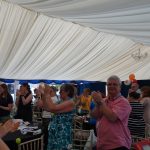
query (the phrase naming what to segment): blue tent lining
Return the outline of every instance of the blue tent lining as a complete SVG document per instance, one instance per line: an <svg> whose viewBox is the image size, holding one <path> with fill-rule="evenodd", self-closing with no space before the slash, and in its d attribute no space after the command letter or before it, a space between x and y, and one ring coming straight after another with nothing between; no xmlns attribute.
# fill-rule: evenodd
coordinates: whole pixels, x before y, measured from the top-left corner
<svg viewBox="0 0 150 150"><path fill-rule="evenodd" d="M86 84L99 82L101 81L92 81L78 80L20 80L8 79L4 79L0 78L0 81L6 83L14 83L15 81L19 81L20 84L25 83L37 84L40 83L53 84L53 83L56 84L68 83L81 84Z"/></svg>

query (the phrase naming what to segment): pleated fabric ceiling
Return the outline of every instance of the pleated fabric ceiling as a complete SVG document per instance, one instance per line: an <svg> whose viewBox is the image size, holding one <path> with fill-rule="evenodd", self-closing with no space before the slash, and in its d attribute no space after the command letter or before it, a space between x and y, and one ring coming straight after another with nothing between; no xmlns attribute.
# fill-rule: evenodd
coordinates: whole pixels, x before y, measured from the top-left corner
<svg viewBox="0 0 150 150"><path fill-rule="evenodd" d="M130 0L125 1L113 0L85 0L77 0L73 1L67 0L51 0L44 1L34 0L10 0L4 1L0 0L0 78L9 79L37 79L60 80L77 80L100 81L105 81L110 75L115 74L125 81L130 73L134 73L137 80L146 79L150 78L149 70L150 70L149 56L141 61L135 61L132 56L133 53L137 53L140 49L142 53L149 54L150 16L150 6L147 0L139 1Z"/></svg>

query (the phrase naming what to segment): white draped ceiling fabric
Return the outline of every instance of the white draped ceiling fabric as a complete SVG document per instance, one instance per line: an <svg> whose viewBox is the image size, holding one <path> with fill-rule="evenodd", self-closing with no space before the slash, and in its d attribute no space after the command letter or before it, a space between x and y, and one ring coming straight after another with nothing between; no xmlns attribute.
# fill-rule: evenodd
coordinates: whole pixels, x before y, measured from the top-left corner
<svg viewBox="0 0 150 150"><path fill-rule="evenodd" d="M78 0L8 0L6 1L0 0L0 78L11 79L38 79L61 80L77 80L100 81L105 81L111 75L116 74L123 80L127 80L130 73L134 73L137 80L146 79L150 79L150 65L149 61L150 41L150 4L149 0ZM148 52L148 57L141 61L135 61L131 56L132 53L136 53L139 49L140 47L143 53ZM145 44L144 47L141 43Z"/></svg>

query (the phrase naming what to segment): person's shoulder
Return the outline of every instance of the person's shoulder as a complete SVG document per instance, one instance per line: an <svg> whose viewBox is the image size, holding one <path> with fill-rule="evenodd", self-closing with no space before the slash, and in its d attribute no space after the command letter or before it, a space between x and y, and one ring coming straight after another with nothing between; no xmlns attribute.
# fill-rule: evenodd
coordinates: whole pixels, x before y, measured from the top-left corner
<svg viewBox="0 0 150 150"><path fill-rule="evenodd" d="M150 104L150 97L144 97L145 98L142 98L141 102L144 106L146 104Z"/></svg>
<svg viewBox="0 0 150 150"><path fill-rule="evenodd" d="M128 99L123 96L121 96L117 98L116 103L120 103L130 105L129 101L128 100Z"/></svg>
<svg viewBox="0 0 150 150"><path fill-rule="evenodd" d="M127 101L128 103L128 99L121 95L121 96L118 97L117 100L122 101Z"/></svg>

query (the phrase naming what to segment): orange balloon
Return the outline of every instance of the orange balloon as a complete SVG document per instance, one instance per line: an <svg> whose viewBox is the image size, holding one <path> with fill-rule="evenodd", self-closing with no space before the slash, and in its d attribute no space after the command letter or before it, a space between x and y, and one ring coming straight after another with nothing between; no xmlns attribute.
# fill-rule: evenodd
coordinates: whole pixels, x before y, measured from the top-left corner
<svg viewBox="0 0 150 150"><path fill-rule="evenodd" d="M129 77L130 82L131 81L135 79L135 75L134 74L130 74Z"/></svg>
<svg viewBox="0 0 150 150"><path fill-rule="evenodd" d="M136 79L134 79L133 78L132 83L138 83Z"/></svg>

